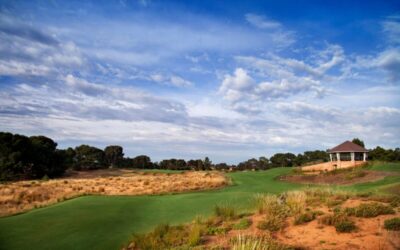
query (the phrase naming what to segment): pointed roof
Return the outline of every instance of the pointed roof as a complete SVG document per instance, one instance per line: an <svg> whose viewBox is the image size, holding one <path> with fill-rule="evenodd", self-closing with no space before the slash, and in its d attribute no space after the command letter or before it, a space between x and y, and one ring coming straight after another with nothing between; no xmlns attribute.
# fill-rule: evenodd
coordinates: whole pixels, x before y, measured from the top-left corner
<svg viewBox="0 0 400 250"><path fill-rule="evenodd" d="M349 141L346 141L341 144L327 151L330 153L341 152L368 152L368 150L361 146Z"/></svg>

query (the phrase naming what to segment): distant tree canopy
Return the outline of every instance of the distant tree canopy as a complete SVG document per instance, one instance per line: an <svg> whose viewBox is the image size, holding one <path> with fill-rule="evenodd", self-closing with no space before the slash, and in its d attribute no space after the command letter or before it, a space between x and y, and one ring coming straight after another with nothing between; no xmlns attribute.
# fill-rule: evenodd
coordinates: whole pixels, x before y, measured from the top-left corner
<svg viewBox="0 0 400 250"><path fill-rule="evenodd" d="M101 149L87 145L81 145L75 148L74 166L74 169L79 170L88 170L104 168L106 167L105 156L104 152Z"/></svg>
<svg viewBox="0 0 400 250"><path fill-rule="evenodd" d="M115 145L110 145L112 146L107 146L104 150L104 158L105 162L108 166L115 167L120 167L122 164L124 153L123 154L123 149L121 146Z"/></svg>
<svg viewBox="0 0 400 250"><path fill-rule="evenodd" d="M45 136L33 136L29 137L10 133L0 132L0 181L9 180L32 179L42 178L43 176L54 177L61 176L67 168L72 168L76 170L88 170L112 167L117 167L141 169L148 169L191 170L263 170L278 167L291 167L328 161L328 152L319 150L311 151L306 151L302 154L284 153L276 153L269 158L262 156L257 159L253 158L235 165L231 165L224 163L213 164L211 160L207 157L203 159L193 159L186 161L183 159L166 159L156 163L152 162L149 156L145 155L140 155L133 158L124 157L123 148L117 145L113 145L107 146L104 150L88 145L80 145L75 148L57 149L57 143ZM400 149L385 149L379 146L369 151L369 160L392 161L400 161ZM354 137L353 142L364 147L364 141Z"/></svg>
<svg viewBox="0 0 400 250"><path fill-rule="evenodd" d="M395 161L400 161L400 148L392 149L385 149L379 146L369 151L368 158L371 160L376 160L392 162Z"/></svg>
<svg viewBox="0 0 400 250"><path fill-rule="evenodd" d="M52 140L44 136L37 136L27 137L22 135L0 132L0 180L7 180L30 179L41 178L46 175L50 177L56 177L62 175L65 171L67 167L63 161L62 154L56 150L57 144Z"/></svg>

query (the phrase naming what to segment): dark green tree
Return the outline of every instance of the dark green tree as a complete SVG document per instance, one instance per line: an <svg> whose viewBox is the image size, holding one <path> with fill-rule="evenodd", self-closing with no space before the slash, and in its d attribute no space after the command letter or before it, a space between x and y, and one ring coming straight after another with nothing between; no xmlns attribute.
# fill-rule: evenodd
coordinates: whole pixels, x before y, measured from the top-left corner
<svg viewBox="0 0 400 250"><path fill-rule="evenodd" d="M361 139L357 138L355 138L351 141L354 143L365 148L365 144L364 143Z"/></svg>
<svg viewBox="0 0 400 250"><path fill-rule="evenodd" d="M151 161L150 157L145 155L139 155L132 159L132 165L129 167L143 169L148 169L153 168L153 163Z"/></svg>
<svg viewBox="0 0 400 250"><path fill-rule="evenodd" d="M104 159L104 153L101 149L87 145L81 145L75 148L75 161L74 168L77 170L89 170L96 169L105 168L106 166Z"/></svg>
<svg viewBox="0 0 400 250"><path fill-rule="evenodd" d="M123 149L121 146L115 145L109 145L111 146L107 146L104 150L104 159L106 164L111 167L120 167L122 164L124 153L123 154Z"/></svg>

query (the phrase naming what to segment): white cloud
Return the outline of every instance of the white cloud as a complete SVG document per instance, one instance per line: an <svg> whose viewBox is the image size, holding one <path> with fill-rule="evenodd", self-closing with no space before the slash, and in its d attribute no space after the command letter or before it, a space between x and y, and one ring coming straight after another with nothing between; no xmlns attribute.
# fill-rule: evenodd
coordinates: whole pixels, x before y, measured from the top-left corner
<svg viewBox="0 0 400 250"><path fill-rule="evenodd" d="M391 16L386 19L386 20L382 22L383 30L383 31L387 37L390 44L400 44L400 16Z"/></svg>
<svg viewBox="0 0 400 250"><path fill-rule="evenodd" d="M269 19L264 16L249 13L245 15L246 20L251 24L261 29L277 29L282 27L282 26L279 22Z"/></svg>
<svg viewBox="0 0 400 250"><path fill-rule="evenodd" d="M178 87L189 87L193 86L193 83L192 82L181 77L176 75L172 75L168 76L160 73L154 73L156 74L151 74L149 77L149 79L155 82L162 84Z"/></svg>

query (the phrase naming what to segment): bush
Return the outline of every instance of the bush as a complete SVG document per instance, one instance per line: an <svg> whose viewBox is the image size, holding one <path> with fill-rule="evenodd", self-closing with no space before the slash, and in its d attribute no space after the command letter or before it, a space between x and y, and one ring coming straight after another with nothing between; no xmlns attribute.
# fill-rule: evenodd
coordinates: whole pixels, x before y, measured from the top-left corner
<svg viewBox="0 0 400 250"><path fill-rule="evenodd" d="M320 218L319 222L323 224L333 226L335 227L337 232L350 232L356 229L354 222L350 220L346 214L342 213L336 213L332 215L327 215Z"/></svg>
<svg viewBox="0 0 400 250"><path fill-rule="evenodd" d="M133 243L135 249L147 249L151 250L162 249L169 249L174 247L179 246L185 245L188 241L188 231L185 227L181 226L169 226L168 224L164 224L157 227L151 232L147 234L134 236Z"/></svg>
<svg viewBox="0 0 400 250"><path fill-rule="evenodd" d="M256 195L256 201L258 212L262 214L263 213L267 215L268 216L273 216L286 217L288 216L290 211L288 207L286 205L283 200L275 195Z"/></svg>
<svg viewBox="0 0 400 250"><path fill-rule="evenodd" d="M220 227L209 227L207 230L207 234L210 235L222 235L226 234L229 230L228 228Z"/></svg>
<svg viewBox="0 0 400 250"><path fill-rule="evenodd" d="M305 192L303 191L290 191L292 192L287 192L285 195L285 202L288 207L290 211L293 215L296 215L302 212L306 206L306 199L307 197Z"/></svg>
<svg viewBox="0 0 400 250"><path fill-rule="evenodd" d="M200 225L193 225L190 232L188 236L188 245L192 247L198 245L201 241L202 229Z"/></svg>
<svg viewBox="0 0 400 250"><path fill-rule="evenodd" d="M285 223L284 218L276 217L267 217L265 220L258 223L257 228L261 229L262 230L268 230L272 232L274 232L280 230L282 227L283 229L284 223Z"/></svg>
<svg viewBox="0 0 400 250"><path fill-rule="evenodd" d="M252 223L252 221L251 220L247 218L242 218L244 219L241 219L238 223L233 226L233 229L238 230L243 230L249 228Z"/></svg>
<svg viewBox="0 0 400 250"><path fill-rule="evenodd" d="M300 214L296 216L295 217L294 224L297 225L304 224L309 222L315 219L316 217L316 213L312 212L308 212L306 213Z"/></svg>
<svg viewBox="0 0 400 250"><path fill-rule="evenodd" d="M349 220L344 220L346 221L342 221L335 224L336 231L339 232L351 232L355 230L356 228L355 224L354 222Z"/></svg>
<svg viewBox="0 0 400 250"><path fill-rule="evenodd" d="M218 217L222 218L223 220L227 220L234 219L236 216L236 212L234 208L230 206L222 206L218 205L214 207L214 214Z"/></svg>
<svg viewBox="0 0 400 250"><path fill-rule="evenodd" d="M378 203L364 203L366 204L362 204L357 207L353 208L347 208L344 210L347 215L352 216L368 218L379 216L380 215L393 214L396 212L389 206L388 206Z"/></svg>
<svg viewBox="0 0 400 250"><path fill-rule="evenodd" d="M388 230L395 231L400 231L400 217L396 217L398 218L394 218L386 220L385 220L384 224L384 228Z"/></svg>

